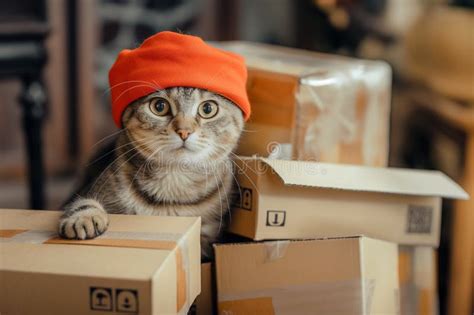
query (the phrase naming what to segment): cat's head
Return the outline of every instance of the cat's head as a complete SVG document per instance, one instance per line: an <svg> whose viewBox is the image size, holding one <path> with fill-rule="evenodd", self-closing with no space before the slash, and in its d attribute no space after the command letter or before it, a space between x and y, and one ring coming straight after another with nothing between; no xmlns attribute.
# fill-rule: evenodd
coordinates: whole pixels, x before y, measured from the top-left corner
<svg viewBox="0 0 474 315"><path fill-rule="evenodd" d="M242 111L229 100L217 94L205 90L194 88L175 87L154 92L130 104L125 111L122 117L122 124L131 140L140 151L145 153L148 158L167 164L181 162L192 162L205 163L225 159L235 147L243 129L244 119Z"/></svg>

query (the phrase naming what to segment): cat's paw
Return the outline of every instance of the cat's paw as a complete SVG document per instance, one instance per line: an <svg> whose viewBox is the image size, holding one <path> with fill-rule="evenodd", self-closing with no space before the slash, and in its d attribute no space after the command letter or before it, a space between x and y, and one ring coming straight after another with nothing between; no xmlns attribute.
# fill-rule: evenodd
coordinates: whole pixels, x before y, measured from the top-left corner
<svg viewBox="0 0 474 315"><path fill-rule="evenodd" d="M59 225L59 234L62 238L71 239L79 239L81 240L94 238L105 232L108 226L108 217L106 212L101 205L97 201L90 199L84 199L77 201L68 206L60 220Z"/></svg>

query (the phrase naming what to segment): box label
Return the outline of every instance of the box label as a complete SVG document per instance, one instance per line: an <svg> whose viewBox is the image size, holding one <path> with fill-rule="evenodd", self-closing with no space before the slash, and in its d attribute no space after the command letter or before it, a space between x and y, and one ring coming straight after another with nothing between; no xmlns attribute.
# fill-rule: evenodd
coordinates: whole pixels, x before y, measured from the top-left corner
<svg viewBox="0 0 474 315"><path fill-rule="evenodd" d="M114 292L116 292L116 308L117 312L128 313L138 313L138 295L136 290L124 289L118 289Z"/></svg>
<svg viewBox="0 0 474 315"><path fill-rule="evenodd" d="M285 226L286 220L286 211L280 210L267 210L266 224L267 226L276 227L281 227Z"/></svg>
<svg viewBox="0 0 474 315"><path fill-rule="evenodd" d="M252 189L248 188L240 187L240 192L234 202L233 206L237 208L250 211L252 210L253 198Z"/></svg>
<svg viewBox="0 0 474 315"><path fill-rule="evenodd" d="M90 290L90 310L112 311L113 303L112 293L112 289L110 288L96 287L91 287Z"/></svg>
<svg viewBox="0 0 474 315"><path fill-rule="evenodd" d="M407 233L415 233L430 234L432 225L433 217L433 211L432 207L428 206L416 205L408 205L407 228Z"/></svg>
<svg viewBox="0 0 474 315"><path fill-rule="evenodd" d="M134 314L138 314L139 310L138 298L138 294L137 290L131 289L116 289L101 287L90 287L90 309L97 311L107 311L111 312L115 311L121 313Z"/></svg>

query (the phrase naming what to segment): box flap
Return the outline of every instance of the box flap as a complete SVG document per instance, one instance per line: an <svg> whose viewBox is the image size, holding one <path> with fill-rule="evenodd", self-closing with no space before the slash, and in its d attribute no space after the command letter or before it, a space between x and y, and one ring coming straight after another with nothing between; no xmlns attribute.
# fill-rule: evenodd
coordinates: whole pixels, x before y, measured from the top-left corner
<svg viewBox="0 0 474 315"><path fill-rule="evenodd" d="M264 158L257 158L269 166L276 172L286 185L295 185L356 191L378 192L383 193L425 196L434 196L458 199L469 199L468 194L457 184L444 174L438 171L414 170L410 169L384 168L312 162L280 160L275 160Z"/></svg>
<svg viewBox="0 0 474 315"><path fill-rule="evenodd" d="M214 249L220 246L244 246L250 244L269 244L281 242L304 242L311 241L309 242L316 241L334 240L355 239L364 239L370 237L360 234L356 234L352 235L342 236L320 237L306 238L283 240L275 240L253 241L244 241L225 243L214 243L213 246Z"/></svg>

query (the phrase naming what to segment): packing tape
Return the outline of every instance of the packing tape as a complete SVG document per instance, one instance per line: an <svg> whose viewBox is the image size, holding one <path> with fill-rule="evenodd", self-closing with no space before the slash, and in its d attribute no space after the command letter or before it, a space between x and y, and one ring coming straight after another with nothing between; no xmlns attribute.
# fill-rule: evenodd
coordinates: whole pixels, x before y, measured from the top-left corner
<svg viewBox="0 0 474 315"><path fill-rule="evenodd" d="M28 230L15 230L11 229L9 230L0 230L0 238L10 238L16 235L24 232Z"/></svg>
<svg viewBox="0 0 474 315"><path fill-rule="evenodd" d="M278 288L273 288L230 294L220 294L218 304L219 314L226 315L245 315L249 314L270 315L294 315L297 308L299 315L328 314L346 315L369 314L370 309L375 287L375 280L363 279L354 280L317 283L313 284L295 285Z"/></svg>
<svg viewBox="0 0 474 315"><path fill-rule="evenodd" d="M178 247L177 256L177 269L179 265L181 268L177 270L178 279L177 284L177 310L178 314L182 315L186 315L193 301L190 301L188 297L191 296L190 287L191 282L189 270L190 270L190 263L188 253L189 253L187 243L183 240L187 237L181 237L177 243ZM186 253L183 255L178 253ZM190 231L186 232L190 234Z"/></svg>
<svg viewBox="0 0 474 315"><path fill-rule="evenodd" d="M290 241L288 240L281 240L277 241L270 241L264 242L266 255L265 253L265 262L269 262L277 260L283 257L284 257L285 254L290 243Z"/></svg>
<svg viewBox="0 0 474 315"><path fill-rule="evenodd" d="M186 314L190 304L189 298L190 294L190 289L189 285L190 281L189 268L190 269L187 245L182 234L172 233L121 232L119 231L110 231L93 239L85 240L69 240L60 238L55 231L33 230L0 230L0 243L14 243L47 244L80 245L131 248L166 250L175 251L177 282L177 314Z"/></svg>
<svg viewBox="0 0 474 315"><path fill-rule="evenodd" d="M46 242L57 235L57 233L52 231L25 230L0 230L0 242L5 243L21 243L38 244L42 244Z"/></svg>

